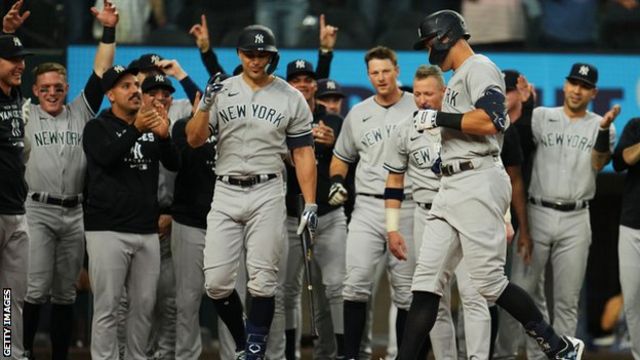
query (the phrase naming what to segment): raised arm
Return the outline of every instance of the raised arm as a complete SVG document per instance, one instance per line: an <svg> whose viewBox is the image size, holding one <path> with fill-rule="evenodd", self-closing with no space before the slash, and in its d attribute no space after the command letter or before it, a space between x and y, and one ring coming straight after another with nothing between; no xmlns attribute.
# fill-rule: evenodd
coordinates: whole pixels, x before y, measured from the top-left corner
<svg viewBox="0 0 640 360"><path fill-rule="evenodd" d="M16 32L19 27L21 27L25 20L29 17L30 13L28 10L21 14L20 15L21 8L24 3L24 0L20 0L13 4L11 8L3 18L3 25L2 32L6 34L11 34Z"/></svg>
<svg viewBox="0 0 640 360"><path fill-rule="evenodd" d="M210 40L206 16L202 14L200 23L193 25L189 31L189 34L193 36L196 42L196 44L200 52L201 59L210 76L218 73L227 74L219 63L216 55L210 45Z"/></svg>
<svg viewBox="0 0 640 360"><path fill-rule="evenodd" d="M96 19L103 27L103 32L102 37L95 55L93 66L93 70L97 76L101 78L105 71L113 65L116 44L115 39L115 29L119 19L119 15L115 6L109 0L104 0L104 4L103 8L100 12L96 7L92 7L90 10L93 15Z"/></svg>
<svg viewBox="0 0 640 360"><path fill-rule="evenodd" d="M320 46L319 50L318 61L316 69L316 74L319 79L328 78L330 77L330 68L333 56L333 52L337 39L338 28L327 24L326 23L324 14L320 14L319 34Z"/></svg>
<svg viewBox="0 0 640 360"><path fill-rule="evenodd" d="M600 123L600 126L593 149L591 158L592 166L596 171L600 171L607 163L611 158L611 125L620 112L620 105L614 105L603 117Z"/></svg>

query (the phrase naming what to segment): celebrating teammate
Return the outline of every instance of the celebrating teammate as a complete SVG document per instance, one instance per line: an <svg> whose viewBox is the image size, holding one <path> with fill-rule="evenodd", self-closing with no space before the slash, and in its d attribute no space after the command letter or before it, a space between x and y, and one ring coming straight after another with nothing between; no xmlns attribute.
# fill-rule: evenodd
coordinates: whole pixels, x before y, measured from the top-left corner
<svg viewBox="0 0 640 360"><path fill-rule="evenodd" d="M467 42L469 35L463 17L451 10L444 10L426 16L419 26L419 38L413 47L418 50L429 49L429 62L438 66L444 71L455 70L454 74L448 83L442 110L420 110L414 117L414 127L428 136L430 130L440 126L442 141L442 177L439 191L434 200L429 214L413 280L413 298L399 355L400 360L415 359L427 332L431 330L436 320L439 302L454 269L459 262L463 253L472 283L481 295L501 306L524 325L529 335L535 338L551 359L580 359L584 348L582 341L568 336L558 336L526 293L516 285L510 284L504 273L505 230L503 217L508 207L511 191L509 180L499 157L501 133L506 129L508 119L505 112L504 81L499 70L487 57L475 54Z"/></svg>
<svg viewBox="0 0 640 360"><path fill-rule="evenodd" d="M393 302L398 308L396 327L400 339L411 297L410 283L415 263L414 258L412 232L414 203L411 199L411 188L407 184L405 198L400 213L400 225L409 235L409 256L407 261L401 261L386 252L386 232L384 226L384 207L386 171L384 167L384 144L399 121L413 113L416 109L412 95L399 89L397 83L399 71L395 52L385 47L376 47L369 50L365 56L369 80L376 90L376 94L359 103L347 115L335 146L330 168L332 184L329 194L329 204L334 205L342 204L349 195L344 185L349 165L359 159L356 174L356 200L347 238L346 261L346 275L343 294L344 299L345 355L347 359L357 358L366 321L367 303L371 294L376 265L381 261L386 261L394 289Z"/></svg>
<svg viewBox="0 0 640 360"><path fill-rule="evenodd" d="M531 121L531 135L522 141L532 141L535 147L528 208L532 236L534 243L531 263L527 265L515 258L512 270L512 281L520 286L535 298L538 304L545 304L544 295L538 290L549 260L553 266L553 325L557 330L567 334L575 334L578 317L578 301L586 270L591 234L589 203L595 195L597 174L610 159L615 138L615 127L611 124L621 109L616 105L602 117L586 109L596 95L598 75L597 69L591 64L575 63L564 83L564 106L554 108L540 107L534 109ZM528 340L527 353L530 358L540 358L544 355L536 347L534 341ZM546 320L548 316L547 308L541 308Z"/></svg>
<svg viewBox="0 0 640 360"><path fill-rule="evenodd" d="M299 234L307 228L313 234L317 225L316 184L316 169L311 128L312 115L302 95L283 80L272 75L278 63L279 56L272 31L264 26L254 25L245 28L240 35L237 50L243 69L242 74L219 82L219 76L211 77L195 116L186 125L187 141L193 148L204 144L215 128L218 132L217 178L212 206L207 219L207 232L204 253L205 286L207 293L213 300L219 315L230 331L236 343L236 358L255 360L264 358L267 336L274 313L274 299L278 277L278 265L283 247L285 203L284 198L283 157L290 148L298 182L305 200L305 206L298 229ZM245 247L248 278L247 287L251 296L251 307L245 326L242 303L234 288L241 249Z"/></svg>

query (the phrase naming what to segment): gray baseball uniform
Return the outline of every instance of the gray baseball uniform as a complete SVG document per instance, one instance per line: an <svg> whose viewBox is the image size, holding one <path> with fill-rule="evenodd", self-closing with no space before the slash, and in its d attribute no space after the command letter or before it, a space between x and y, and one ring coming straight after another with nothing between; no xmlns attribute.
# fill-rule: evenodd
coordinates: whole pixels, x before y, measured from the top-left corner
<svg viewBox="0 0 640 360"><path fill-rule="evenodd" d="M526 267L518 256L513 259L512 280L532 295L538 304L544 304L543 293L537 290L540 281L544 280L543 273L548 261L552 262L554 291L553 326L559 333L575 334L576 329L579 294L583 284L591 238L588 202L595 196L597 171L592 167L592 152L601 119L599 115L589 112L582 118L570 119L561 107L550 108L540 107L533 110L532 123L533 140L536 146L531 181L529 188L530 203L528 209L531 235L534 240L532 263ZM527 350L530 358L546 358L533 339L527 339ZM612 152L615 139L615 129L612 124L610 135L610 146ZM548 320L548 313L545 306L542 311Z"/></svg>
<svg viewBox="0 0 640 360"><path fill-rule="evenodd" d="M640 218L639 214L640 204L638 200L640 179L639 174L640 164L632 158L630 162L622 153L640 143L640 118L634 118L627 123L621 135L613 156L613 165L616 171L628 170L625 181L624 192L620 223L619 240L618 246L620 282L624 300L625 316L632 344L632 353L635 360L640 360L640 315L638 311L640 299L640 282L637 275L640 269L638 269L640 256Z"/></svg>
<svg viewBox="0 0 640 360"><path fill-rule="evenodd" d="M26 180L29 185L29 194L26 205L31 238L28 288L26 301L35 304L45 304L50 295L52 304L74 304L76 295L75 282L82 266L84 255L84 229L82 218L81 200L86 170L86 160L81 141L84 126L95 115L83 92L70 103L64 106L63 111L55 117L49 114L38 105L30 104L30 120L24 128L31 147L29 159L26 165ZM57 200L62 200L61 204L53 204Z"/></svg>
<svg viewBox="0 0 640 360"><path fill-rule="evenodd" d="M285 213L283 175L284 164L282 160L289 147L306 146L310 140L312 115L302 95L281 79L276 78L266 87L254 92L239 75L223 81L224 88L216 98L211 117L211 125L218 128L218 156L216 167L218 177L211 210L207 219L207 231L204 255L205 286L210 297L220 299L229 296L233 291L241 248L245 246L247 253L248 289L252 296L273 297L276 291L278 264L282 253L284 228L283 218Z"/></svg>
<svg viewBox="0 0 640 360"><path fill-rule="evenodd" d="M359 159L356 171L356 183L357 195L347 238L346 261L346 276L343 293L344 299L350 301L367 302L371 292L374 271L376 264L386 257L392 284L394 288L393 301L399 309L408 309L411 301L410 282L415 263L413 247L413 235L409 229L413 229L413 213L415 204L411 197L411 183L406 181L405 188L406 200L402 203L400 228L405 230L410 255L408 261L399 261L391 254L386 252L386 236L383 194L387 172L384 168L384 144L398 123L417 109L411 94L403 93L399 101L387 108L376 103L373 96L354 106L346 117L334 150L334 156L348 163L352 163Z"/></svg>
<svg viewBox="0 0 640 360"><path fill-rule="evenodd" d="M386 145L385 169L397 173L405 173L413 185L413 197L417 204L414 214L414 231L415 248L420 250L429 210L440 186L440 178L431 170L440 155L440 129L431 130L425 135L418 133L415 128L412 117L400 123L394 132L396 136L391 136ZM458 282L458 286L462 304L465 311L466 352L469 358L488 358L489 350L490 318L486 300L472 287L463 260L455 271ZM434 356L438 359L457 359L455 332L450 309L450 284L444 293L439 306L438 317L430 335Z"/></svg>
<svg viewBox="0 0 640 360"><path fill-rule="evenodd" d="M443 127L441 131L442 145L441 152L443 167L452 171L445 173L441 180L440 189L434 200L427 222L413 280L412 290L432 292L442 296L449 280L463 253L471 282L480 294L490 301L495 301L508 284L504 271L505 255L504 246L506 239L503 216L508 207L511 191L510 183L499 156L501 135L479 136L465 134L459 131ZM473 54L455 72L447 85L442 111L449 113L463 113L473 110L476 102L490 88L504 93L504 82L498 68L485 56Z"/></svg>

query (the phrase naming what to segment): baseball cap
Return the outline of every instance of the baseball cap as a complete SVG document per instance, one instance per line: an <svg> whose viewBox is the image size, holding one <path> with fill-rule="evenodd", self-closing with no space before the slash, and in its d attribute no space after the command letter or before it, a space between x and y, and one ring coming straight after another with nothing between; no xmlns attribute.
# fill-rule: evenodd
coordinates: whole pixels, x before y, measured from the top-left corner
<svg viewBox="0 0 640 360"><path fill-rule="evenodd" d="M144 54L140 56L137 60L137 68L141 71L147 71L158 68L157 67L157 63L163 59L162 57L154 53L147 53L149 54Z"/></svg>
<svg viewBox="0 0 640 360"><path fill-rule="evenodd" d="M317 86L316 97L321 98L327 96L337 96L342 98L346 97L339 83L333 80L329 79L322 79L317 82Z"/></svg>
<svg viewBox="0 0 640 360"><path fill-rule="evenodd" d="M108 69L103 75L101 83L103 90L106 92L115 86L115 85L123 76L127 74L131 74L135 76L140 71L134 67L129 67L125 68L124 66L120 65L115 65Z"/></svg>
<svg viewBox="0 0 640 360"><path fill-rule="evenodd" d="M569 74L566 78L568 80L575 80L580 81L591 87L595 87L598 80L598 71L596 67L590 64L584 63L576 63L572 65L571 70Z"/></svg>
<svg viewBox="0 0 640 360"><path fill-rule="evenodd" d="M175 89L172 84L170 79L166 75L157 74L155 75L147 76L142 83L141 88L143 93L145 93L156 88L162 88L167 89L170 93L174 93Z"/></svg>
<svg viewBox="0 0 640 360"><path fill-rule="evenodd" d="M303 59L297 59L287 64L286 80L288 81L292 78L298 75L302 74L306 74L315 79L316 79L316 74L313 68L313 66L310 62Z"/></svg>
<svg viewBox="0 0 640 360"><path fill-rule="evenodd" d="M16 36L11 34L5 35L0 35L0 57L7 59L13 58L22 57L33 55L31 52L25 50L23 45L20 39Z"/></svg>
<svg viewBox="0 0 640 360"><path fill-rule="evenodd" d="M506 92L507 91L516 90L517 88L517 81L519 77L521 74L516 70L505 70L503 71L502 71L505 83Z"/></svg>

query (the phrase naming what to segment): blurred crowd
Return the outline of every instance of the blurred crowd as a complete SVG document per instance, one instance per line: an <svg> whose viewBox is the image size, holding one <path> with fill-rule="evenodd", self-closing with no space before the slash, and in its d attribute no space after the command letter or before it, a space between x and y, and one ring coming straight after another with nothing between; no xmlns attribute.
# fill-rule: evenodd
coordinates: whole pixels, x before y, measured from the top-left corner
<svg viewBox="0 0 640 360"><path fill-rule="evenodd" d="M234 47L240 29L249 24L261 23L273 29L282 48L314 48L318 46L317 32L319 14L326 14L328 22L340 28L341 36L335 48L366 48L379 44L402 50L411 49L411 40L415 35L415 24L426 14L445 8L457 10L463 14L473 35L470 44L492 50L545 50L562 51L635 50L640 44L640 5L638 0L388 0L239 0L233 1L211 0L114 0L115 5L121 10L121 20L118 26L118 42L134 44L173 45L193 45L188 32L204 12L209 20L209 28L212 45L216 47ZM60 48L72 43L90 43L96 40L100 32L91 15L86 9L93 5L100 6L101 0L30 0L25 3L32 11L34 20L22 29L20 35L27 47ZM6 1L2 10L6 11L13 1Z"/></svg>

